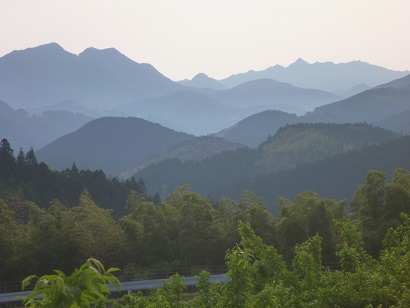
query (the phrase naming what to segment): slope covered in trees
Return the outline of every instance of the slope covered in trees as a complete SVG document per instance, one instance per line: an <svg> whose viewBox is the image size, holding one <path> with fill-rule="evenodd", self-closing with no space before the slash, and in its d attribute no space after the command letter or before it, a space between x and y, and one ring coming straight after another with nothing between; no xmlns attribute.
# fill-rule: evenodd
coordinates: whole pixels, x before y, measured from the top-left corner
<svg viewBox="0 0 410 308"><path fill-rule="evenodd" d="M137 176L143 178L150 192L158 192L162 195L167 195L176 187L189 183L193 189L198 191L202 194L218 199L222 196L227 196L234 198L249 185L254 189L256 185L252 185L252 178L264 174L269 174L292 169L306 163L320 160L336 154L352 150L360 150L367 144L373 144L397 137L394 133L364 124L298 124L284 127L274 136L270 138L257 149L239 149L235 151L223 153L199 162L186 162L182 163L176 159L171 159L154 164L138 172ZM298 179L290 185L300 188ZM262 187L273 186L269 182L265 182ZM272 195L268 200L276 199L277 195Z"/></svg>
<svg viewBox="0 0 410 308"><path fill-rule="evenodd" d="M139 170L154 163L169 159L175 158L181 161L199 161L227 151L232 151L241 148L245 148L245 146L241 144L235 143L225 139L212 136L202 136L182 143L170 148L170 149L147 161L142 164L137 166L130 170L120 173L118 177L127 179L133 176Z"/></svg>
<svg viewBox="0 0 410 308"><path fill-rule="evenodd" d="M408 275L402 270L408 259L409 218L400 213L410 213L410 174L405 169L396 169L392 180L388 183L383 172L371 171L357 190L352 201L352 215L348 215L345 202L320 197L311 191L299 194L295 200L280 199L280 212L277 219L267 212L262 199L246 190L237 202L225 198L215 206L208 199L181 187L162 202L152 203L136 192L131 192L125 204L128 214L116 222L109 211L99 208L86 191L82 193L77 206L68 209L55 200L49 210L41 209L32 202L8 198L0 201L1 222L0 226L1 262L10 266L0 268L2 279L22 278L30 273L40 275L57 268L69 273L93 255L108 266L121 267L126 273L135 275L138 269L154 266L170 268L182 265L206 269L208 266L227 263L227 275L232 279L223 286L212 287L213 297L207 299L212 306L218 302L228 306L238 307L265 302L285 306L295 302L302 304L314 302L321 306L343 305L360 307L364 304L394 303L401 302ZM17 215L22 207L26 208L27 216ZM150 300L155 293L138 300Z"/></svg>
<svg viewBox="0 0 410 308"><path fill-rule="evenodd" d="M121 183L115 179L108 179L102 171L79 170L75 164L61 172L52 170L44 163L38 163L37 159L32 148L26 154L21 150L16 154L17 158L7 139L3 139L0 144L0 198L7 198L11 196L13 198L29 200L36 203L40 206L46 208L50 206L50 201L57 199L65 206L70 207L76 204L81 193L86 188L100 206L107 209L113 209L115 217L120 217L125 213L123 205L130 191L133 190L145 193L145 184L141 181L136 182L134 178Z"/></svg>
<svg viewBox="0 0 410 308"><path fill-rule="evenodd" d="M361 151L353 151L331 157L324 160L303 165L294 169L273 174L269 174L256 177L247 181L242 181L236 185L231 185L232 190L228 191L229 187L225 187L228 196L236 195L245 187L253 191L264 199L270 209L275 212L277 205L276 200L278 196L283 196L289 198L294 198L300 191L311 190L316 192L325 197L334 198L351 198L358 185L362 182L369 170L379 170L388 173L389 177L392 177L391 169L403 167L410 170L410 135L396 140L392 140L377 146L367 146Z"/></svg>
<svg viewBox="0 0 410 308"><path fill-rule="evenodd" d="M340 260L338 269L328 267L323 261L323 238L317 234L296 246L291 266L286 266L282 256L275 246L264 243L260 237L256 236L249 224L240 223L238 230L242 240L226 253L226 260L228 281L224 284L210 284L209 272L202 272L197 277L196 293L186 300L182 296L186 288L182 276L175 274L162 284L162 288L151 291L148 295L136 294L126 296L114 303L119 307L234 307L372 307L408 307L408 301L410 280L407 270L410 248L408 240L410 233L410 216L404 216L404 222L395 229L389 229L379 258L373 258L364 251L360 233L354 225L344 221L338 221L336 231L339 235L338 255Z"/></svg>

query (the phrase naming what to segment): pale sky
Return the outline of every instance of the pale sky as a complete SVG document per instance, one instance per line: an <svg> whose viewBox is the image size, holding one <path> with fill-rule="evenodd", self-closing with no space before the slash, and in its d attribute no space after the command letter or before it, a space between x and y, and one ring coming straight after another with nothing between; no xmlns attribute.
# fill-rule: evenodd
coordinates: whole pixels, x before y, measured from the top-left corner
<svg viewBox="0 0 410 308"><path fill-rule="evenodd" d="M114 47L130 58L141 63L150 63L166 76L174 80L190 78L201 72L218 79L249 70L261 70L277 64L287 66L299 57L310 63L331 61L337 63L359 60L397 70L410 70L410 0L206 0L19 0L0 0L0 57L10 52L53 42L60 44L65 50L77 54L88 47L103 48Z"/></svg>

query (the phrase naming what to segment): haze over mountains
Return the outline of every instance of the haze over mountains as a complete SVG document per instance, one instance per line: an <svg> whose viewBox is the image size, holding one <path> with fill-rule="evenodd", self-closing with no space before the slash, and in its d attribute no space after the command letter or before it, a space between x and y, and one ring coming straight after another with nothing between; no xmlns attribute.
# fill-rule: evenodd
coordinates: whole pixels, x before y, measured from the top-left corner
<svg viewBox="0 0 410 308"><path fill-rule="evenodd" d="M141 168L153 162L175 157L183 161L188 160L200 160L224 151L237 149L246 146L234 143L221 138L209 136L199 137L175 131L157 124L139 118L129 117L105 117L91 121L79 129L50 143L36 152L38 159L59 170L70 168L74 162L78 168L95 170L100 169L110 175L117 175L123 171L122 177L131 176Z"/></svg>
<svg viewBox="0 0 410 308"><path fill-rule="evenodd" d="M85 169L101 169L111 175L139 165L150 159L173 146L195 138L193 135L174 131L158 124L149 122L138 118L124 118L108 117L94 120L88 123L75 132L66 135L49 144L36 152L38 159L45 162L51 166L60 170L70 167L75 162L78 168Z"/></svg>
<svg viewBox="0 0 410 308"><path fill-rule="evenodd" d="M300 116L317 107L338 101L346 93L352 94L367 88L404 76L407 72L393 71L358 61L344 64L322 63L309 64L300 59L286 68L275 66L259 72L250 72L232 76L219 81L200 73L191 80L175 82L164 76L151 65L137 63L113 48L100 50L93 48L88 48L78 55L66 51L55 42L33 48L12 52L0 58L0 99L14 108L21 107L30 113L39 113L49 110L63 110L94 117L109 116L135 116L159 123L176 130L198 135L212 134L235 124L246 117L265 110L279 110Z"/></svg>
<svg viewBox="0 0 410 308"><path fill-rule="evenodd" d="M410 75L404 77L358 94L346 99L342 100L316 108L313 113L306 115L307 119L322 121L326 121L338 123L354 122L383 123L383 119L410 109Z"/></svg>
<svg viewBox="0 0 410 308"><path fill-rule="evenodd" d="M92 120L93 118L77 113L57 109L43 112L36 114L30 114L22 109L15 110L4 102L0 101L0 130L1 138L7 138L14 148L22 148L26 151L32 147L38 149L43 146L52 141L79 128L83 125Z"/></svg>
<svg viewBox="0 0 410 308"><path fill-rule="evenodd" d="M181 86L162 75L149 64L140 64L131 60L113 48L98 50L94 48L88 48L78 55L67 52L62 47L55 43L44 45L19 51L14 51L0 58L0 87L1 99L14 106L26 107L51 105L69 99L84 106L102 109L113 109L120 104L137 98L164 94L179 90Z"/></svg>
<svg viewBox="0 0 410 308"><path fill-rule="evenodd" d="M310 64L300 58L287 67L276 65L265 70L261 71L250 71L245 73L234 75L220 81L225 86L229 88L252 80L268 78L283 82L287 82L299 87L306 88L319 89L330 92L341 91L348 91L357 85L364 84L370 87L374 87L380 84L388 82L391 80L403 77L409 74L409 71L399 72L387 69L361 61L357 61L337 64L330 62L318 63Z"/></svg>
<svg viewBox="0 0 410 308"><path fill-rule="evenodd" d="M220 90L224 90L227 88L226 87L222 85L222 83L215 79L210 77L203 73L199 73L190 80L187 79L179 81L179 83L185 86L197 88L202 89L200 88L207 89Z"/></svg>
<svg viewBox="0 0 410 308"><path fill-rule="evenodd" d="M206 179L196 180L192 161L205 161L200 168L202 173L217 168L219 172L228 164L244 166L243 170L232 173L233 177L241 178L243 172L249 175L258 170L274 173L283 169L271 167L275 161L285 165L283 158L290 159L289 153L277 158L279 146L268 151L266 145L279 130L290 125L305 123L348 123L365 122L383 127L402 134L410 133L410 76L403 72L393 71L358 61L344 64L322 63L309 64L300 59L286 68L277 66L260 72L249 72L218 81L200 73L191 81L175 82L167 78L150 65L136 63L113 48L102 50L90 48L76 56L54 43L33 48L13 52L0 59L0 100L0 137L9 139L13 148L34 146L38 159L59 170L70 167L74 161L80 169L101 169L109 175L127 177L139 171L149 182L153 175L148 173L153 169L158 174L172 174L179 168L190 168L187 175L177 176L168 188L180 182L206 183ZM343 141L322 138L327 145L338 144ZM316 141L305 135L302 139L311 147ZM378 138L384 138L384 131L373 129ZM239 155L229 159L232 150ZM343 99L338 95L355 94ZM150 167L149 163L157 163L157 168ZM357 149L342 145L343 149ZM323 158L316 152L315 158ZM271 161L270 165L259 162ZM196 138L208 134L213 136ZM258 153L263 149L267 154ZM241 80L245 82L236 85Z"/></svg>
<svg viewBox="0 0 410 308"><path fill-rule="evenodd" d="M292 198L304 190L313 190L326 198L350 198L370 168L390 172L393 168L402 167L410 169L410 148L409 137L403 134L410 134L410 75L406 72L396 72L358 61L344 64L322 63L309 64L300 59L286 68L276 66L261 72L249 72L218 81L200 73L192 80L175 82L167 78L150 65L136 63L114 49L97 50L90 48L78 55L70 54L55 43L15 52L0 58L0 108L0 138L7 138L14 149L34 147L39 162L43 161L52 168L71 171L81 169L102 170L110 177L125 179L141 177L149 194L159 193L164 198L180 185L190 184L192 189L217 201L222 197L237 198L243 190L249 189L264 199L267 206L272 212L277 212L277 196Z"/></svg>

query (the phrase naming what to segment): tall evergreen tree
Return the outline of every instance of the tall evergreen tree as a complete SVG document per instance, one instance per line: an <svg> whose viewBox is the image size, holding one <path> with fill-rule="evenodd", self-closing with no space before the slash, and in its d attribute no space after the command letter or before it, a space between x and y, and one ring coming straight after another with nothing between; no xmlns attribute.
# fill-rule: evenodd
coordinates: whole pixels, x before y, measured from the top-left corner
<svg viewBox="0 0 410 308"><path fill-rule="evenodd" d="M31 165L38 165L38 163L33 149L32 146L28 152L27 151L26 157L26 161Z"/></svg>

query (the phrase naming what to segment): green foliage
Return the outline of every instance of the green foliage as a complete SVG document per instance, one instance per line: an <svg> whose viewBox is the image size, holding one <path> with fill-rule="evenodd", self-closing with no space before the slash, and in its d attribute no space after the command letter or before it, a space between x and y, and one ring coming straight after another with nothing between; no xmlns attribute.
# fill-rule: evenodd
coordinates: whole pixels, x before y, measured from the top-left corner
<svg viewBox="0 0 410 308"><path fill-rule="evenodd" d="M56 270L54 275L45 275L39 278L33 275L23 280L22 285L23 289L29 285L33 279L37 279L33 292L23 299L23 304L27 307L63 307L90 307L90 303L95 303L101 300L105 300L104 294L110 294L107 283L110 283L120 289L120 283L116 277L111 274L119 269L111 268L105 271L104 267L101 262L93 258L89 258L79 269L75 270L71 276L66 276L62 271Z"/></svg>
<svg viewBox="0 0 410 308"><path fill-rule="evenodd" d="M112 263L118 255L116 252L119 247L121 232L116 222L112 217L112 211L99 208L86 189L80 196L79 205L74 207L68 211L61 211L60 227L69 248L70 260L74 266L81 262L81 257L92 255L99 259Z"/></svg>
<svg viewBox="0 0 410 308"><path fill-rule="evenodd" d="M280 198L279 202L280 216L276 224L279 243L282 253L289 264L294 252L295 243L300 244L317 234L321 236L323 245L324 255L327 262L332 262L336 260L335 254L336 250L335 229L334 219L347 219L347 213L345 209L346 201L337 201L330 199L322 199L315 193L308 191L297 196L294 202L284 198Z"/></svg>
<svg viewBox="0 0 410 308"><path fill-rule="evenodd" d="M356 272L357 269L364 264L368 264L371 260L370 256L367 255L363 247L364 244L362 240L362 236L359 232L355 226L348 222L338 221L336 222L341 239L341 244L339 244L339 250L336 254L340 259L340 264L344 272Z"/></svg>
<svg viewBox="0 0 410 308"><path fill-rule="evenodd" d="M382 247L382 241L388 229L392 227L397 227L402 221L400 215L402 212L410 214L410 173L403 169L395 169L393 179L390 183L386 183L386 174L378 171L369 171L364 182L358 189L351 202L352 211L358 221L358 227L363 232L366 250L370 252L372 255L377 256Z"/></svg>
<svg viewBox="0 0 410 308"><path fill-rule="evenodd" d="M178 273L172 276L171 276L169 280L165 280L161 282L161 286L164 292L165 297L169 303L170 307L179 307L180 302L183 294L186 290L187 288L185 284L184 277L179 275Z"/></svg>
<svg viewBox="0 0 410 308"><path fill-rule="evenodd" d="M197 277L196 275L197 283L196 288L198 293L194 302L196 307L203 308L208 308L215 307L217 303L217 296L218 294L216 289L210 281L210 272L202 271Z"/></svg>
<svg viewBox="0 0 410 308"><path fill-rule="evenodd" d="M129 214L117 222L112 218L112 211L100 208L89 192L85 189L74 207L68 208L57 200L51 201L47 210L25 199L21 191L10 194L4 201L0 200L0 261L8 266L0 269L1 278L9 280L37 271L41 275L49 271L51 266L67 272L80 265L90 254L106 263L129 268L129 274L150 267L170 269L182 266L199 266L205 269L209 266L224 264L224 254L230 281L224 285L211 285L205 273L200 275L197 292L192 301L183 296L184 289L174 288L172 284L181 286L177 279L158 290L153 290L149 296L135 295L122 302L131 306L150 307L191 305L201 307L215 306L236 307L302 306L306 305L321 306L363 307L367 305L406 305L409 296L407 275L410 271L407 253L410 249L406 239L409 232L406 216L400 216L399 212L408 210L410 176L406 170L397 169L391 182L386 182L384 174L373 172L359 188L353 204L354 212L350 221L345 209L346 202L320 198L316 193L308 192L298 195L294 201L280 197L280 216L276 218L269 214L262 199L249 191L244 191L238 202L224 198L218 205L183 186L177 189L161 203L153 203L140 192L133 190L123 204ZM363 244L376 233L381 242L388 227L399 227L389 231L379 258L370 257Z"/></svg>
<svg viewBox="0 0 410 308"><path fill-rule="evenodd" d="M224 285L210 283L209 273L203 271L197 279L197 292L190 298L182 297L186 289L183 277L177 274L164 281L159 289L151 290L150 294L145 296L140 293L125 296L112 307L282 307L408 307L410 296L410 216L402 214L403 223L397 228L389 230L383 242L384 248L381 252L379 259L373 259L364 250L360 232L351 222L344 220L335 222L339 240L338 253L342 270L325 269L322 263L322 238L317 234L296 246L291 268L287 267L285 262L274 246L265 244L260 236L256 235L249 222L237 224L241 241L226 253L226 264L228 268L226 275L229 279ZM105 271L99 261L89 261L71 276L67 277L60 271L56 271L56 275L47 275L38 279L34 291L25 301L26 305L57 307L84 307L92 301L101 306L105 303L97 301L106 299L103 294L107 291L106 282L116 283L115 278L110 274L112 270ZM30 276L23 282L23 286L27 285L34 277ZM41 294L43 298L35 298Z"/></svg>

